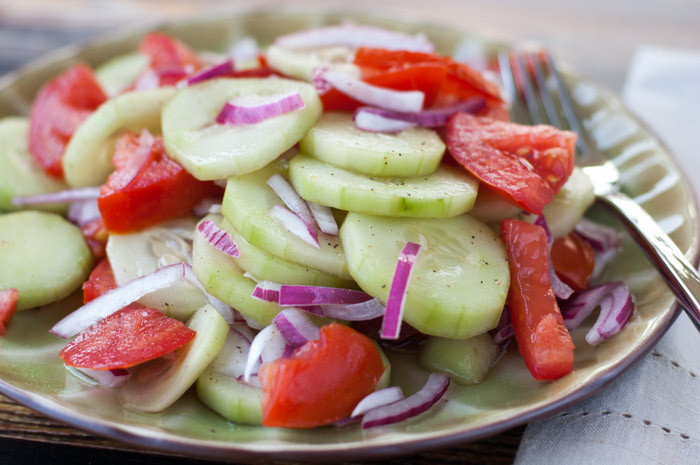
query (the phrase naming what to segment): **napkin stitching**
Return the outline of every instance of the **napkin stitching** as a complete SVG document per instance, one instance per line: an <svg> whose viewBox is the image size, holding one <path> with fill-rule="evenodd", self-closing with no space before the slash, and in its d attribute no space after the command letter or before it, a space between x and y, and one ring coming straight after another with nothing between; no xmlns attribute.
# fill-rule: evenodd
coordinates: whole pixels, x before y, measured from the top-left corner
<svg viewBox="0 0 700 465"><path fill-rule="evenodd" d="M684 440L690 440L694 442L700 443L700 439L692 437L685 433L680 433L673 431L669 428L655 423L647 419L640 418L628 413L623 413L611 410L604 410L596 413L599 415L604 416L615 414L620 416L624 419L631 419L639 421L645 426L650 426L662 430L664 433L677 436ZM587 416L594 412L586 411L573 413L568 412L564 412L558 415L558 417L576 416L581 417Z"/></svg>
<svg viewBox="0 0 700 465"><path fill-rule="evenodd" d="M693 371L679 364L679 363L672 359L654 350L651 355L657 358L663 359L669 362L673 367L681 370L686 372L691 378L696 378L697 376Z"/></svg>

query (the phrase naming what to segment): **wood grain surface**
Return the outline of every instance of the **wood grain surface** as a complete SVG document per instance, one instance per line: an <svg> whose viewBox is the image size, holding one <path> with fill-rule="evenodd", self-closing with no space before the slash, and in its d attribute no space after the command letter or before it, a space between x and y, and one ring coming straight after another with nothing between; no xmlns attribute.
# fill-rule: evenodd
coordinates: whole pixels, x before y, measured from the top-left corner
<svg viewBox="0 0 700 465"><path fill-rule="evenodd" d="M107 32L159 23L163 21L242 10L285 7L354 10L399 16L460 27L490 38L513 42L530 39L546 44L556 56L568 62L583 74L617 91L622 87L627 66L637 46L647 44L700 49L700 2L696 0L594 0L582 1L532 0L525 2L514 0L488 1L433 0L429 2L413 0L373 0L314 1L248 0L0 0L0 74L14 69L44 53L66 44L87 40ZM0 463L16 464L25 463L93 463L103 465L128 463L177 465L206 462L144 453L127 445L94 436L58 423L0 396ZM512 464L524 427L520 427L479 442L407 457L360 462L367 464Z"/></svg>

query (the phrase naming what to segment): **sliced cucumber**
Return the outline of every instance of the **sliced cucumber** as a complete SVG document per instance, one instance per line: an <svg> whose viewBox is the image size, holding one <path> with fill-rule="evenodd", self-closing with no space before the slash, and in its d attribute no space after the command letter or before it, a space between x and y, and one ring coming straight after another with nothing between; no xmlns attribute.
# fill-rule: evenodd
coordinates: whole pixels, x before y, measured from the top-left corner
<svg viewBox="0 0 700 465"><path fill-rule="evenodd" d="M64 176L69 185L76 187L102 185L113 168L112 159L115 141L122 132L127 131L139 132L145 128L155 133L160 133L161 111L164 105L175 93L175 87L164 87L159 89L131 92L120 95L104 103L81 124L71 138L65 150L62 161Z"/></svg>
<svg viewBox="0 0 700 465"><path fill-rule="evenodd" d="M419 360L422 367L430 371L436 371L448 374L458 383L467 385L480 383L501 354L503 350L493 340L489 334L483 334L464 340L448 339L430 336L421 349Z"/></svg>
<svg viewBox="0 0 700 465"><path fill-rule="evenodd" d="M260 249L249 243L233 226L228 220L224 219L220 223L221 228L228 232L240 251L240 257L234 258L234 262L241 268L259 279L286 284L291 284L334 287L354 287L354 281L343 280L333 275L305 266L290 262Z"/></svg>
<svg viewBox="0 0 700 465"><path fill-rule="evenodd" d="M193 270L198 279L208 292L262 325L267 326L281 309L276 303L259 300L251 296L256 285L254 281L243 276L243 272L236 264L233 259L208 243L200 234L196 234L193 245ZM215 222L219 221L219 215L211 215L204 218Z"/></svg>
<svg viewBox="0 0 700 465"><path fill-rule="evenodd" d="M262 390L245 384L229 377L211 371L207 371L198 378L196 385L197 395L202 402L228 420L235 423L258 425L262 424Z"/></svg>
<svg viewBox="0 0 700 465"><path fill-rule="evenodd" d="M269 65L283 74L292 77L311 82L314 70L318 68L327 68L343 72L360 78L360 69L352 63L355 54L353 49L349 47L339 46L322 47L314 49L294 50L272 44L266 51L266 58Z"/></svg>
<svg viewBox="0 0 700 465"><path fill-rule="evenodd" d="M360 130L356 126L350 114L331 112L323 115L317 123L300 142L300 149L321 160L351 171L372 176L389 177L405 177L429 175L435 171L445 151L445 145L435 131L424 128L413 128L394 134L378 133Z"/></svg>
<svg viewBox="0 0 700 465"><path fill-rule="evenodd" d="M121 235L111 234L108 240L106 250L117 284L121 285L136 278L153 272L163 266L179 262L192 263L192 250L190 244L176 233L178 229L194 231L196 222L191 218L168 222L136 233ZM207 303L203 293L187 281L178 281L167 288L152 293L140 299L140 303L148 307L157 309L169 316L183 321L188 319L195 311Z"/></svg>
<svg viewBox="0 0 700 465"><path fill-rule="evenodd" d="M567 235L581 219L588 208L593 204L595 197L592 182L584 172L576 166L570 177L550 203L544 207L543 213L554 238L559 238Z"/></svg>
<svg viewBox="0 0 700 465"><path fill-rule="evenodd" d="M12 197L17 196L24 196L48 193L68 189L67 185L61 180L47 175L29 152L28 147L28 139L29 123L28 119L19 117L8 117L0 120L0 211L12 211L20 209L12 204ZM61 212L66 209L66 205L51 204L44 206L33 206L32 209L38 209Z"/></svg>
<svg viewBox="0 0 700 465"><path fill-rule="evenodd" d="M477 196L478 181L462 170L447 166L441 166L432 174L423 177L405 178L374 178L348 171L300 153L289 162L290 179L296 190L303 199L344 210L379 215L409 217L438 218L447 218L466 212L472 207Z"/></svg>
<svg viewBox="0 0 700 465"><path fill-rule="evenodd" d="M93 264L92 255L79 229L57 214L28 211L0 215L0 289L16 288L19 293L17 311L52 303L68 296L86 280Z"/></svg>
<svg viewBox="0 0 700 465"><path fill-rule="evenodd" d="M146 55L139 52L133 52L121 55L113 58L96 68L95 73L97 79L105 92L111 97L116 96L133 84L138 77L147 70L150 64L150 58Z"/></svg>
<svg viewBox="0 0 700 465"><path fill-rule="evenodd" d="M296 81L272 78L268 79L215 79L183 89L163 109L163 136L168 153L179 162L195 177L202 180L220 179L233 175L248 173L263 167L297 143L315 123L322 111L320 100L312 85ZM226 102L236 97L255 95L272 95L291 91L298 91L305 104L304 108L283 114L254 124L244 125L218 124L214 121Z"/></svg>
<svg viewBox="0 0 700 465"><path fill-rule="evenodd" d="M129 407L148 412L159 412L164 410L176 401L183 393L189 389L206 369L222 348L229 329L228 325L218 312L210 305L205 305L195 313L186 325L197 333L192 341L176 352L177 358L164 372L156 372L149 370L139 371L120 391L122 402Z"/></svg>
<svg viewBox="0 0 700 465"><path fill-rule="evenodd" d="M307 244L278 224L268 213L274 205L283 205L282 201L265 182L276 172L284 173L284 169L277 162L258 171L242 176L230 177L227 184L222 209L224 215L242 236L250 243L265 251L289 261L326 272L347 280L351 279L338 237L320 233L318 236L320 249Z"/></svg>
<svg viewBox="0 0 700 465"><path fill-rule="evenodd" d="M391 365L390 361L384 352L381 347L377 342L373 340L373 344L374 343L378 351L383 364L385 369L382 375L376 385L375 390L383 389L389 387L391 382Z"/></svg>
<svg viewBox="0 0 700 465"><path fill-rule="evenodd" d="M499 237L484 224L466 214L447 219L404 219L349 213L341 228L340 236L344 245L350 273L363 290L386 303L400 251L408 241L421 244L422 248L414 265L405 300L404 320L425 334L462 340L486 332L497 325L509 289L510 277L505 248Z"/></svg>

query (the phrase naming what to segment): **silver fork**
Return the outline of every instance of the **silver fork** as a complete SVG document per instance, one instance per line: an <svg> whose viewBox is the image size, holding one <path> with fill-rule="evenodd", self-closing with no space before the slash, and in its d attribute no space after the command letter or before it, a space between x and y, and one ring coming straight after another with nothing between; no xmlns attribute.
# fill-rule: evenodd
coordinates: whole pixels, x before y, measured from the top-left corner
<svg viewBox="0 0 700 465"><path fill-rule="evenodd" d="M593 184L597 202L617 218L666 280L667 284L695 325L700 331L700 278L695 268L651 216L634 201L619 190L619 173L615 165L602 154L584 125L564 81L547 53L539 50L537 54L519 53L503 53L498 57L504 86L512 100L512 107L517 121L535 124L550 124L559 128L570 129L578 134L576 163L590 178ZM521 78L521 93L516 87L516 77ZM553 82L553 89L547 86L548 78ZM530 69L534 78L530 78Z"/></svg>

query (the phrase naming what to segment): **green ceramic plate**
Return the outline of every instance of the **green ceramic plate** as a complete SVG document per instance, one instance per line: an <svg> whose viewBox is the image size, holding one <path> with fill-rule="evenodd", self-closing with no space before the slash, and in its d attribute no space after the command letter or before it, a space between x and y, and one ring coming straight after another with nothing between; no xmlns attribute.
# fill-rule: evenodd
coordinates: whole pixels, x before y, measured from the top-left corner
<svg viewBox="0 0 700 465"><path fill-rule="evenodd" d="M575 372L554 383L534 382L513 346L481 385L470 387L451 386L445 403L416 418L387 429L377 429L364 433L356 426L319 428L312 431L271 429L230 424L198 402L192 392L161 414L147 414L123 409L112 391L87 385L66 372L57 356L64 342L47 331L63 315L80 304L79 296L46 308L17 313L6 338L0 340L0 392L51 417L82 429L154 450L224 460L333 460L408 453L478 439L558 411L597 391L646 353L665 331L678 312L673 297L634 244L627 240L621 257L608 269L606 279L625 279L635 294L637 309L631 322L622 333L593 349L584 340L585 328L573 332L576 345ZM625 190L648 210L692 260L696 259L698 244L695 203L690 188L666 150L613 95L594 84L569 74L576 98L588 117L597 140L622 171ZM463 32L434 25L412 24L354 14L263 12L178 23L161 28L197 48L223 52L234 39L251 34L265 45L279 34L349 19L410 32L422 32L428 35L441 53L451 54L463 40L478 40ZM0 80L0 116L26 114L37 89L50 78L80 60L97 66L113 56L136 49L140 34L99 40L84 46L60 50ZM393 362L393 379L409 394L417 389L427 376L409 355L395 355ZM499 46L479 40L487 54L495 52ZM602 212L591 212L602 219Z"/></svg>

